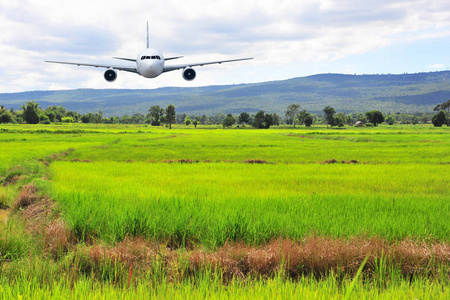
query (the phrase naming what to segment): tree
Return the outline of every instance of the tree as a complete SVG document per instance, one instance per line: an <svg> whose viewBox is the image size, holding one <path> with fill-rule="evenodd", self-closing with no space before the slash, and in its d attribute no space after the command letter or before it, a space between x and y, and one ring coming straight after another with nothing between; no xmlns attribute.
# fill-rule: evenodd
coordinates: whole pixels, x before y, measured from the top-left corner
<svg viewBox="0 0 450 300"><path fill-rule="evenodd" d="M434 115L432 118L432 122L435 127L442 127L442 125L446 123L447 119L445 115L444 111L440 110L438 114Z"/></svg>
<svg viewBox="0 0 450 300"><path fill-rule="evenodd" d="M176 117L176 123L179 124L184 124L184 122L186 118L186 114L177 114Z"/></svg>
<svg viewBox="0 0 450 300"><path fill-rule="evenodd" d="M222 124L224 119L226 118L226 115L223 113L217 113L213 118L213 122L211 123L218 124Z"/></svg>
<svg viewBox="0 0 450 300"><path fill-rule="evenodd" d="M48 111L46 108L45 113L49 119L51 123L52 122L55 122L55 118L56 116L54 112L52 111Z"/></svg>
<svg viewBox="0 0 450 300"><path fill-rule="evenodd" d="M325 118L327 123L327 127L328 129L328 125L333 126L334 124L334 116L336 113L334 108L330 106L326 106L323 110L324 114L325 112Z"/></svg>
<svg viewBox="0 0 450 300"><path fill-rule="evenodd" d="M421 123L426 124L428 124L426 123L430 120L429 119L426 113L423 113L421 116L420 121Z"/></svg>
<svg viewBox="0 0 450 300"><path fill-rule="evenodd" d="M275 113L273 113L272 116L272 125L280 126L279 125L280 120L279 116Z"/></svg>
<svg viewBox="0 0 450 300"><path fill-rule="evenodd" d="M153 122L150 124L153 126L159 126L161 123L161 118L164 114L164 109L162 108L158 105L153 105L155 106L151 106L148 111L150 116L153 118Z"/></svg>
<svg viewBox="0 0 450 300"><path fill-rule="evenodd" d="M66 113L66 117L72 117L74 121L74 122L78 122L79 118L80 118L80 114L74 111L69 111Z"/></svg>
<svg viewBox="0 0 450 300"><path fill-rule="evenodd" d="M39 103L35 103L34 101L29 101L25 103L27 104L22 105L21 108L23 111L23 117L26 123L31 124L38 124L39 122L39 116L40 110Z"/></svg>
<svg viewBox="0 0 450 300"><path fill-rule="evenodd" d="M0 111L0 123L9 123L13 122L13 117L10 111L7 110L3 108L1 108Z"/></svg>
<svg viewBox="0 0 450 300"><path fill-rule="evenodd" d="M344 121L341 115L337 115L335 118L334 123L336 125L339 127L343 127L344 125Z"/></svg>
<svg viewBox="0 0 450 300"><path fill-rule="evenodd" d="M267 129L274 124L273 119L273 115L271 114L266 114L264 117L263 128L266 128Z"/></svg>
<svg viewBox="0 0 450 300"><path fill-rule="evenodd" d="M304 123L306 127L310 127L313 122L313 118L311 117L312 116L308 114L304 119Z"/></svg>
<svg viewBox="0 0 450 300"><path fill-rule="evenodd" d="M395 123L395 119L392 115L388 115L385 120L388 124L389 125L393 125Z"/></svg>
<svg viewBox="0 0 450 300"><path fill-rule="evenodd" d="M300 125L304 124L305 120L305 118L309 115L311 115L305 110L307 109L304 109L297 114L298 124Z"/></svg>
<svg viewBox="0 0 450 300"><path fill-rule="evenodd" d="M60 106L53 106L52 110L54 111L55 115L55 119L60 122L62 122L62 118L66 116L66 110L62 105Z"/></svg>
<svg viewBox="0 0 450 300"><path fill-rule="evenodd" d="M166 108L166 121L169 126L169 129L171 129L171 126L176 120L175 106L171 104Z"/></svg>
<svg viewBox="0 0 450 300"><path fill-rule="evenodd" d="M347 115L345 119L345 123L348 125L352 125L353 121L352 119L352 115L350 114L348 115Z"/></svg>
<svg viewBox="0 0 450 300"><path fill-rule="evenodd" d="M49 106L44 110L44 114L48 116L49 120L52 122L61 122L63 117L65 117L67 112L66 113L66 109L61 105L62 106L57 106L53 105L55 106Z"/></svg>
<svg viewBox="0 0 450 300"><path fill-rule="evenodd" d="M447 100L449 101L437 105L434 109L434 111L437 111L446 110L446 112L447 126L450 127L450 100Z"/></svg>
<svg viewBox="0 0 450 300"><path fill-rule="evenodd" d="M131 116L131 120L130 120L132 124L140 124L144 123L146 118L145 117L143 114L139 113L135 113Z"/></svg>
<svg viewBox="0 0 450 300"><path fill-rule="evenodd" d="M340 117L342 119L342 123L343 125L339 127L342 127L344 125L346 118L346 117L345 113L341 112L340 112L336 114L336 117ZM336 124L339 126L339 125L337 122Z"/></svg>
<svg viewBox="0 0 450 300"><path fill-rule="evenodd" d="M223 127L230 127L234 124L235 124L236 121L232 114L227 114L226 118L224 119L222 125L223 123Z"/></svg>
<svg viewBox="0 0 450 300"><path fill-rule="evenodd" d="M286 114L287 119L290 123L291 119L292 121L295 129L295 118L298 113L300 106L299 104L291 104L287 107Z"/></svg>
<svg viewBox="0 0 450 300"><path fill-rule="evenodd" d="M258 128L263 128L264 124L265 116L264 111L259 111L254 117L254 119L252 125L253 127Z"/></svg>
<svg viewBox="0 0 450 300"><path fill-rule="evenodd" d="M243 112L239 115L238 120L239 120L238 123L241 124L249 124L250 119L250 115L246 112Z"/></svg>
<svg viewBox="0 0 450 300"><path fill-rule="evenodd" d="M81 116L81 119L82 123L94 123L95 121L95 115L90 112L89 113Z"/></svg>
<svg viewBox="0 0 450 300"><path fill-rule="evenodd" d="M381 111L375 110L367 112L366 113L367 119L368 119L370 123L372 123L376 128L377 124L384 122L385 119L384 116Z"/></svg>
<svg viewBox="0 0 450 300"><path fill-rule="evenodd" d="M185 125L189 126L191 122L191 120L189 116L188 116L185 121Z"/></svg>

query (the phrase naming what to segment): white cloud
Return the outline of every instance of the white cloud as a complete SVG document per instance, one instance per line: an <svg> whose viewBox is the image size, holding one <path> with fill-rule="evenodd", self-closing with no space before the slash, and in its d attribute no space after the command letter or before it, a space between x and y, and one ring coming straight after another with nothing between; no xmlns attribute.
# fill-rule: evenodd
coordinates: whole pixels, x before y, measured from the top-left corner
<svg viewBox="0 0 450 300"><path fill-rule="evenodd" d="M428 68L431 69L440 69L444 68L444 64L432 64L434 65L429 65Z"/></svg>
<svg viewBox="0 0 450 300"><path fill-rule="evenodd" d="M450 4L440 0L382 0L378 1L338 0L269 0L253 1L221 0L217 1L195 0L181 2L177 0L112 2L105 0L60 1L56 0L30 0L20 1L0 0L0 24L2 31L0 38L0 72L1 92L20 91L38 89L87 87L94 88L153 88L161 86L187 86L247 82L289 78L309 74L315 71L324 72L340 69L364 73L371 73L368 62L376 57L380 60L378 65L385 65L386 73L393 72L393 65L386 62L406 61L408 55L392 51L399 58L387 57L384 63L378 53L384 49L407 45L412 49L409 54L419 45L450 37ZM104 82L101 70L96 69L49 65L42 62L47 59L75 59L88 62L109 60L111 56L125 56L134 57L145 45L145 23L148 19L150 24L151 45L160 49L168 56L185 55L185 61L200 61L239 57L255 56L255 61L199 68L197 79L193 82L184 82L179 73L172 72L151 80L121 72L117 81L112 84ZM434 62L411 60L418 71L431 66ZM352 64L342 65L353 60Z"/></svg>

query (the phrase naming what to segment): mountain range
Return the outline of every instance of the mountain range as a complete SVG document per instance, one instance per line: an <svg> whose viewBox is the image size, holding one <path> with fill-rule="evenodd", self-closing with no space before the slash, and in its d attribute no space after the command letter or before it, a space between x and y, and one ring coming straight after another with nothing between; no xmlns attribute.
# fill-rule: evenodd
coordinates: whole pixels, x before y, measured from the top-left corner
<svg viewBox="0 0 450 300"><path fill-rule="evenodd" d="M17 109L28 100L38 102L42 108L52 105L62 105L68 110L74 110L82 114L102 110L104 116L120 116L125 114L146 113L150 106L157 105L165 108L170 104L175 104L176 112L191 115L214 115L218 113L227 113L238 114L244 111L252 114L260 110L270 113L284 114L288 105L292 103L300 104L301 108L313 113L322 113L322 109L329 104L338 112L363 112L376 109L388 113L398 113L431 112L436 104L450 100L450 71L408 74L360 75L330 74L321 74L284 80L259 83L198 87L169 87L153 89L84 89L49 91L35 91L15 93L0 93L0 106Z"/></svg>

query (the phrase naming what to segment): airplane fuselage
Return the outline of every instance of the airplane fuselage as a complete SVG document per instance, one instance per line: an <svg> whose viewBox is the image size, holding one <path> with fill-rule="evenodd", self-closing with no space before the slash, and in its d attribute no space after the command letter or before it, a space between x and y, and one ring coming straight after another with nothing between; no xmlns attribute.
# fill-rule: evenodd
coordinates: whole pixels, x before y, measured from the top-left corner
<svg viewBox="0 0 450 300"><path fill-rule="evenodd" d="M148 78L154 78L160 75L164 70L164 58L163 54L159 51L155 49L143 49L138 55L136 59L136 64L137 72L142 76Z"/></svg>

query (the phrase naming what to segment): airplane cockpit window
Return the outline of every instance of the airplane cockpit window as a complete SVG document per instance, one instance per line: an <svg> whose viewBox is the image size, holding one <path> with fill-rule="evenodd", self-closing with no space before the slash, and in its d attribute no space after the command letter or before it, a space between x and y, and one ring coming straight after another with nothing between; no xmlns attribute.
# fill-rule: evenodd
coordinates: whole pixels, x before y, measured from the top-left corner
<svg viewBox="0 0 450 300"><path fill-rule="evenodd" d="M161 57L159 56L143 56L142 55L141 60L150 59L156 59L161 60Z"/></svg>

